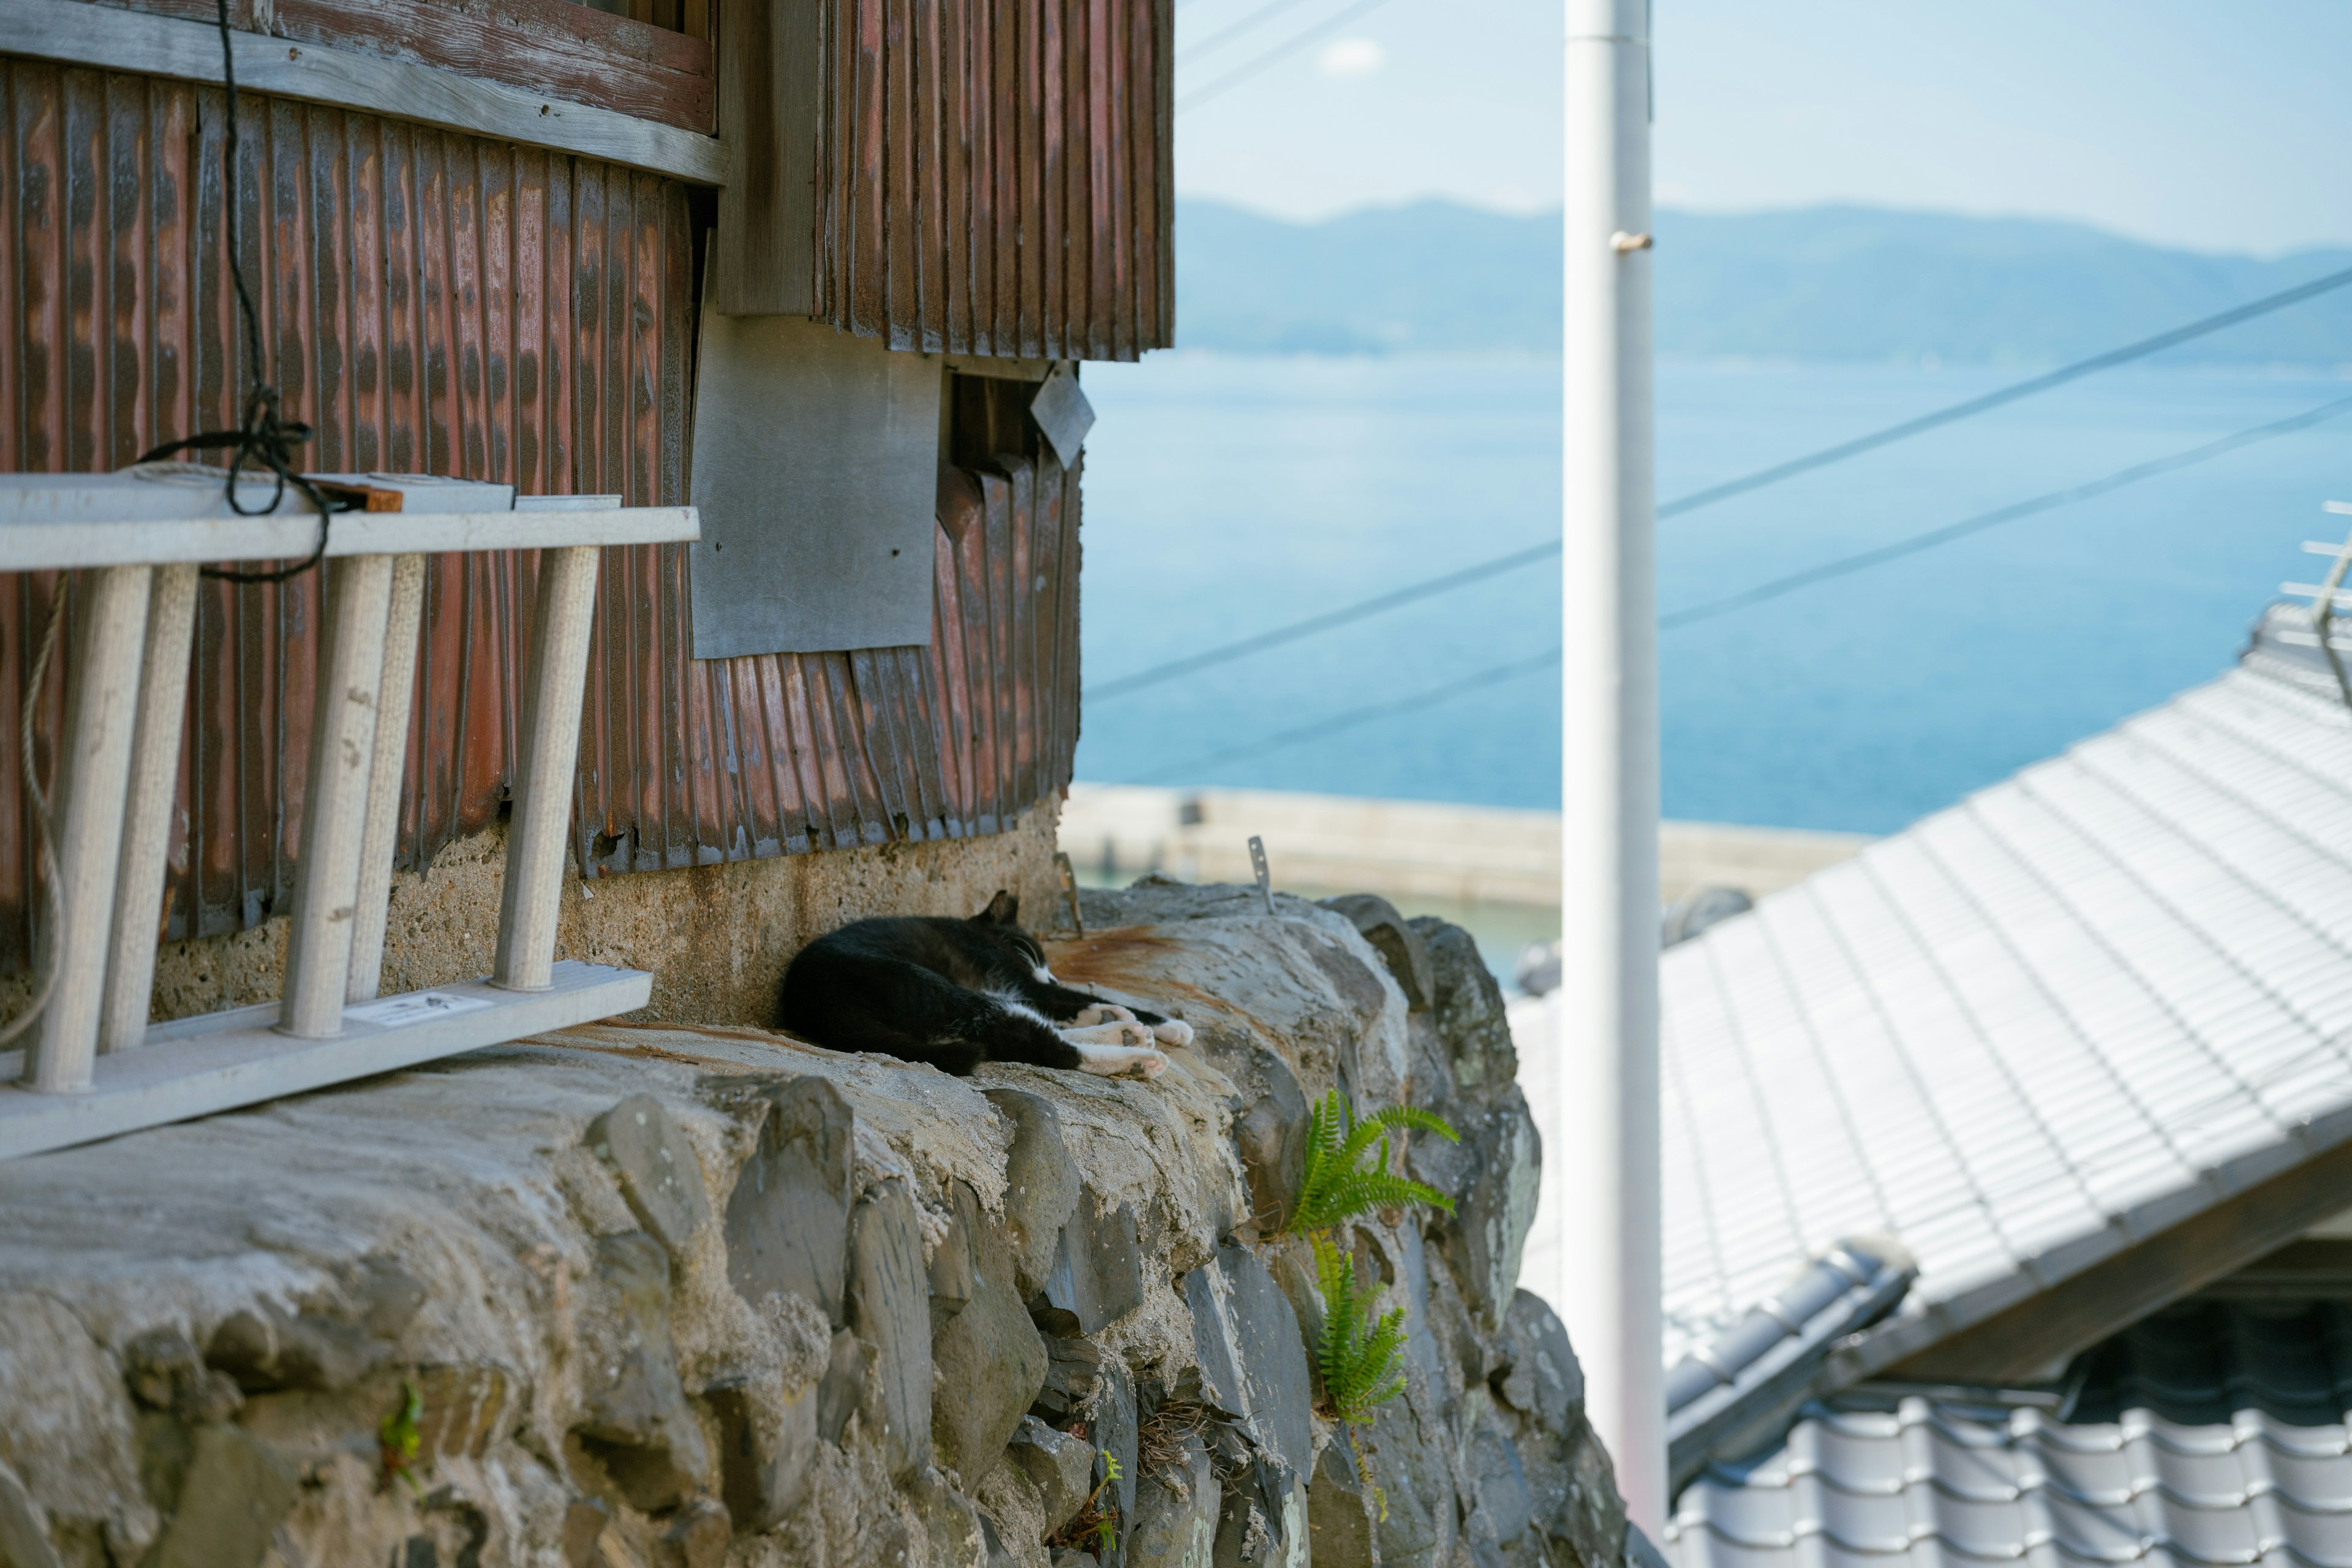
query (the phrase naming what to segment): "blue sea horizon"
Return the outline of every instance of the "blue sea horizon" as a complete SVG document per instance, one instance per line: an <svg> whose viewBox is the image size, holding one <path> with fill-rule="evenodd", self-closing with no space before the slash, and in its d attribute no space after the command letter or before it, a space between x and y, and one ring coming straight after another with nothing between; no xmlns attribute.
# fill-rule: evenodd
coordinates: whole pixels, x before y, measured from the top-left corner
<svg viewBox="0 0 2352 1568"><path fill-rule="evenodd" d="M2352 416L1661 637L1662 781L1669 817L1887 833L2227 668L2278 583L2325 569L2297 547L2343 531L2319 506L2352 494ZM1180 352L1084 372L1097 413L1085 477L1084 668L1089 685L1558 535L1560 495L1559 363L1539 356L1285 358ZM1203 760L1553 648L1559 639L1559 569L1552 561L1144 691L1086 701L1076 774L1551 809L1559 793L1559 680L1547 668L1427 708L1219 763ZM2312 408L2352 391L2336 373L2146 366L2106 374L1660 526L1658 605L1670 611ZM1666 500L2017 380L2019 368L1667 362L1657 375L1658 494Z"/></svg>

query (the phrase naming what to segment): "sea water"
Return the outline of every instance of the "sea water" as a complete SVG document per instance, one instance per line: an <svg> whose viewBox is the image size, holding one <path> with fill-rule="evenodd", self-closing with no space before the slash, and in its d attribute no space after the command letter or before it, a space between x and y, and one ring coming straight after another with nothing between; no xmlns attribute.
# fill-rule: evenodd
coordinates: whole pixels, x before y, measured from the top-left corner
<svg viewBox="0 0 2352 1568"><path fill-rule="evenodd" d="M2320 502L2352 496L2352 416L1661 637L1663 806L1671 817L1884 833L2226 669L2282 579L2314 580L2326 566L2297 545L2345 531ZM1083 659L1089 686L1559 535L1559 366L1535 358L1255 358L1180 353L1085 369L1085 389L1098 412L1085 469ZM1405 710L1415 696L1559 646L1560 583L1557 559L1156 687L1086 702L1076 772L1081 779L1234 785L1532 807L1557 804L1560 737L1558 674L1546 668ZM2108 374L1660 525L1657 603L1668 612L2352 395L2352 381L2319 373L2247 374L2148 366ZM1666 500L2004 384L2031 371L1667 363L1657 382L1658 494Z"/></svg>

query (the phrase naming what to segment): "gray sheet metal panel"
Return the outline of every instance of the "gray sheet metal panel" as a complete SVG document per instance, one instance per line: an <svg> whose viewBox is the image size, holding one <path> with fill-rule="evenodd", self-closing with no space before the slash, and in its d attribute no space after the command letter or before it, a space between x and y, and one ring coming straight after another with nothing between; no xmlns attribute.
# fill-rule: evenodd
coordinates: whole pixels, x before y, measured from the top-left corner
<svg viewBox="0 0 2352 1568"><path fill-rule="evenodd" d="M899 353L801 318L720 316L704 316L691 468L693 503L702 509L703 536L690 551L694 657L703 659L789 652L816 652L918 645L929 641L931 614L931 558L942 368L936 358Z"/></svg>

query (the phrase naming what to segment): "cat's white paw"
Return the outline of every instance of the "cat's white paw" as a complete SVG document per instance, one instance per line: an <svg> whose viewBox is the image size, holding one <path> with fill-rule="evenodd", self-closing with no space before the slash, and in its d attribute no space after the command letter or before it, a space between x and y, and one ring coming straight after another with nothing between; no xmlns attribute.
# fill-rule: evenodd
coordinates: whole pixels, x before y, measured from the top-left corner
<svg viewBox="0 0 2352 1568"><path fill-rule="evenodd" d="M1097 1045L1073 1041L1081 1056L1080 1070L1105 1077L1135 1077L1148 1079L1158 1077L1166 1068L1167 1059L1161 1052L1146 1047L1120 1045Z"/></svg>
<svg viewBox="0 0 2352 1568"><path fill-rule="evenodd" d="M1064 1039L1080 1047L1090 1046L1150 1047L1155 1038L1151 1026L1130 1020L1102 1023L1090 1027L1064 1029L1060 1032Z"/></svg>
<svg viewBox="0 0 2352 1568"><path fill-rule="evenodd" d="M1083 1009L1076 1016L1075 1024L1080 1026L1089 1026L1114 1021L1132 1021L1136 1016L1131 1010L1115 1004L1099 1003Z"/></svg>
<svg viewBox="0 0 2352 1568"><path fill-rule="evenodd" d="M1189 1024L1180 1019L1163 1019L1163 1021L1152 1026L1152 1032L1159 1042L1171 1046L1182 1047L1191 1045L1193 1038L1193 1031Z"/></svg>

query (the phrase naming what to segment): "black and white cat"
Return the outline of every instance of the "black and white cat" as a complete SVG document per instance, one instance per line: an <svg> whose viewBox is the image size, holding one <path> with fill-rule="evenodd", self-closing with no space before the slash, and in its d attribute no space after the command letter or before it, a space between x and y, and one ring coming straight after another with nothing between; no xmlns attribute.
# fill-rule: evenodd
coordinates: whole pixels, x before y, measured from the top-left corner
<svg viewBox="0 0 2352 1568"><path fill-rule="evenodd" d="M1041 946L1017 924L1017 898L1000 889L984 910L968 920L940 917L885 917L858 921L812 942L793 958L782 984L781 1014L785 1028L814 1043L842 1051L886 1053L963 1076L985 1061L1020 1062L1113 1076L1156 1077L1167 1064L1156 1044L1188 1045L1192 1032L1184 1022L1112 1004L1061 984L1049 971Z"/></svg>

